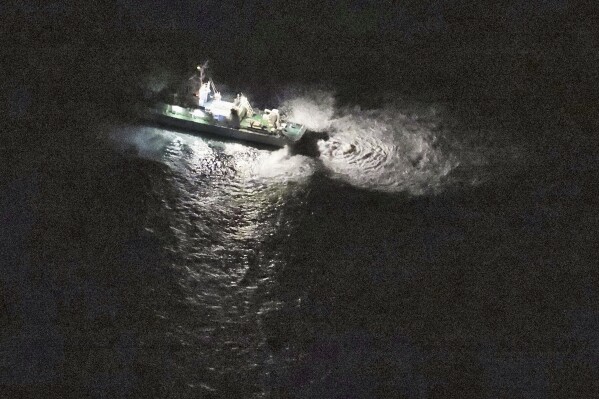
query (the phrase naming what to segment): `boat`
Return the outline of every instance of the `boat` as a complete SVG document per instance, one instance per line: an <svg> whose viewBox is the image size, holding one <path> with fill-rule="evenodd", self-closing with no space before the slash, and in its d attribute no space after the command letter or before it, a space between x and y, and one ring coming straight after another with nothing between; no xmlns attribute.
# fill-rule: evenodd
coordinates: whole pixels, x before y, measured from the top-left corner
<svg viewBox="0 0 599 399"><path fill-rule="evenodd" d="M161 124L175 127L194 132L204 133L216 135L231 139L238 140L276 147L298 144L306 133L306 125L286 120L285 116L276 109L254 110L248 99L243 93L239 93L232 101L226 101L216 88L213 80L204 78L206 65L197 67L200 73L197 91L192 89L193 96L178 104L172 104L160 102L149 108L149 114L152 119Z"/></svg>
<svg viewBox="0 0 599 399"><path fill-rule="evenodd" d="M160 103L151 108L150 113L152 119L161 124L181 128L185 130L211 134L233 139L277 147L281 147L298 143L306 131L306 127L301 124L290 122L271 122L273 110L251 114L235 120L235 108L229 107L229 103L222 101L204 108L191 108L170 104ZM226 112L230 115L222 115Z"/></svg>

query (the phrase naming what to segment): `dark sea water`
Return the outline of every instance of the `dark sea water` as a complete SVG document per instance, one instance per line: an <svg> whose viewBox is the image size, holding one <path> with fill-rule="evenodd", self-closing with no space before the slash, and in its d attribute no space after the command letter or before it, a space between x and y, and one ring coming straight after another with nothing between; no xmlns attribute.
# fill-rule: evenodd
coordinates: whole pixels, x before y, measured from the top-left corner
<svg viewBox="0 0 599 399"><path fill-rule="evenodd" d="M527 131L532 126L489 119L471 107L443 102L394 100L369 108L336 105L330 92L310 93L287 99L283 106L297 120L330 132L330 140L318 142L320 156L310 157L182 132L81 108L48 118L18 118L6 129L0 202L2 265L0 284L0 397L22 397L323 398L554 398L595 397L599 394L599 358L597 158L588 141L565 131Z"/></svg>

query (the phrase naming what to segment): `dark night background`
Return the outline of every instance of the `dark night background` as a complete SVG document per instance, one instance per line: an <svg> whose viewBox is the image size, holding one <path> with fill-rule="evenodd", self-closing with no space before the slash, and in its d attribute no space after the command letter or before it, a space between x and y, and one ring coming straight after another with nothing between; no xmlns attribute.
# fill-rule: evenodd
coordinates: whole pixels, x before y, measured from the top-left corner
<svg viewBox="0 0 599 399"><path fill-rule="evenodd" d="M468 398L495 397L599 398L598 158L599 98L599 15L596 2L567 0L507 1L426 0L222 1L22 1L0 3L0 331L0 398L79 397ZM115 151L102 134L106 125L139 124L131 106L152 96L178 89L196 65L209 58L216 81L251 92L258 105L279 100L282 92L316 90L332 93L342 117L397 108L402 116L433 105L442 109L440 148L484 149L485 166L463 160L452 170L443 189L417 194L410 188L391 193L339 181L320 169L303 184L289 184L291 194L266 200L264 222L278 226L275 233L252 241L235 241L224 256L188 259L185 249L209 244L186 244L205 234L210 245L229 247L224 237L229 227L244 224L245 209L195 208L190 217L202 226L176 230L182 197L234 198L205 188L235 179L233 157L217 152L213 169L199 180L128 152ZM222 304L189 300L199 292L219 291L209 283L184 277L193 264L223 265L250 264L240 287L258 287L255 293L223 294ZM247 311L247 318L219 325L214 315L226 306ZM516 165L501 155L515 147L524 158ZM216 332L207 339L201 334L216 325Z"/></svg>
<svg viewBox="0 0 599 399"><path fill-rule="evenodd" d="M346 1L331 2L241 1L236 2L152 1L138 3L123 1L84 1L76 5L63 1L49 2L23 1L3 6L3 58L11 73L4 75L10 85L37 94L36 90L79 100L114 102L137 95L139 76L160 67L185 74L201 60L210 59L229 85L275 85L282 82L319 83L334 86L341 97L355 101L361 93L403 93L421 97L475 102L493 109L517 102L509 111L516 117L528 118L527 106L539 111L563 113L564 118L581 117L590 101L597 96L596 12L593 2L570 2L566 0L486 2L450 1Z"/></svg>

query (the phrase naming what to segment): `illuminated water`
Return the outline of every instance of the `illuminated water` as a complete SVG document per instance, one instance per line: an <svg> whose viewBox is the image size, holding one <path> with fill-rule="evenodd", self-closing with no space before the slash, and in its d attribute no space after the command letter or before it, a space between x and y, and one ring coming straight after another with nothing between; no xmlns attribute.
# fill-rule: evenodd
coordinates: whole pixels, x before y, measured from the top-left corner
<svg viewBox="0 0 599 399"><path fill-rule="evenodd" d="M301 98L289 102L297 117L331 131L331 140L319 143L320 157L291 156L287 149L274 151L146 125L111 122L86 127L99 134L103 147L75 146L75 139L52 145L54 152L21 177L8 181L2 205L9 234L2 237L12 266L2 281L4 317L2 384L9 394L110 397L291 397L295 398L456 397L583 397L597 373L596 356L599 350L595 264L585 256L596 248L597 215L589 205L591 174L548 173L528 148L497 128L475 129L459 121L441 104L412 105L392 104L373 110L343 109Z"/></svg>

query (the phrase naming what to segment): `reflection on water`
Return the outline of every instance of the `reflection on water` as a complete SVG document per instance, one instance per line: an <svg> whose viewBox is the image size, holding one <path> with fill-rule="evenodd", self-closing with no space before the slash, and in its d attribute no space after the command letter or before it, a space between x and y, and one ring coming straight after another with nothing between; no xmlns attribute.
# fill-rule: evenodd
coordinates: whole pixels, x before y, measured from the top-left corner
<svg viewBox="0 0 599 399"><path fill-rule="evenodd" d="M290 154L287 149L271 150L151 127L132 126L116 128L111 141L130 157L148 159L165 167L151 174L153 195L161 203L146 228L159 238L165 255L162 266L176 279L176 290L161 293L165 306L155 311L164 322L162 334L180 345L163 380L178 382L166 391L182 396L245 397L494 397L501 396L548 397L558 383L572 380L571 391L584 396L585 388L573 370L580 367L588 376L597 374L583 345L597 346L597 340L587 334L596 326L588 312L589 298L581 301L577 289L583 286L590 265L580 260L573 275L568 262L568 245L589 246L583 231L564 240L555 229L556 224L569 225L568 207L559 197L537 197L531 182L494 187L477 186L486 164L494 162L491 148L469 148L451 139L452 129L443 126L442 117L430 110L421 114L387 109L328 115L331 140L320 142L321 154L317 159ZM515 151L505 158L503 171L513 171L519 159ZM543 250L553 247L565 263L555 263ZM547 209L562 209L561 214L533 212L541 201ZM571 352L555 350L558 341L576 346ZM564 313L562 299L572 304ZM573 190L569 196L581 196L581 191Z"/></svg>
<svg viewBox="0 0 599 399"><path fill-rule="evenodd" d="M265 337L261 329L261 317L270 307L256 296L273 283L271 279L277 263L277 253L265 249L266 242L279 233L281 225L286 223L282 214L283 205L297 197L316 166L315 160L300 156L291 156L286 149L270 150L150 127L119 128L112 136L117 146L125 150L133 146L139 156L168 165L168 172L164 177L169 189L162 192L164 213L175 241L166 249L171 255L173 271L178 275L190 318L199 317L200 328L193 327L187 317L173 323L184 323L172 332L191 349L180 359L179 370L201 392L211 392L229 378L238 379L240 374L253 375L254 382L242 384L236 389L242 391L252 385L261 385L265 377L263 367L271 355L265 346ZM207 373L199 374L192 366L200 358L210 366Z"/></svg>

